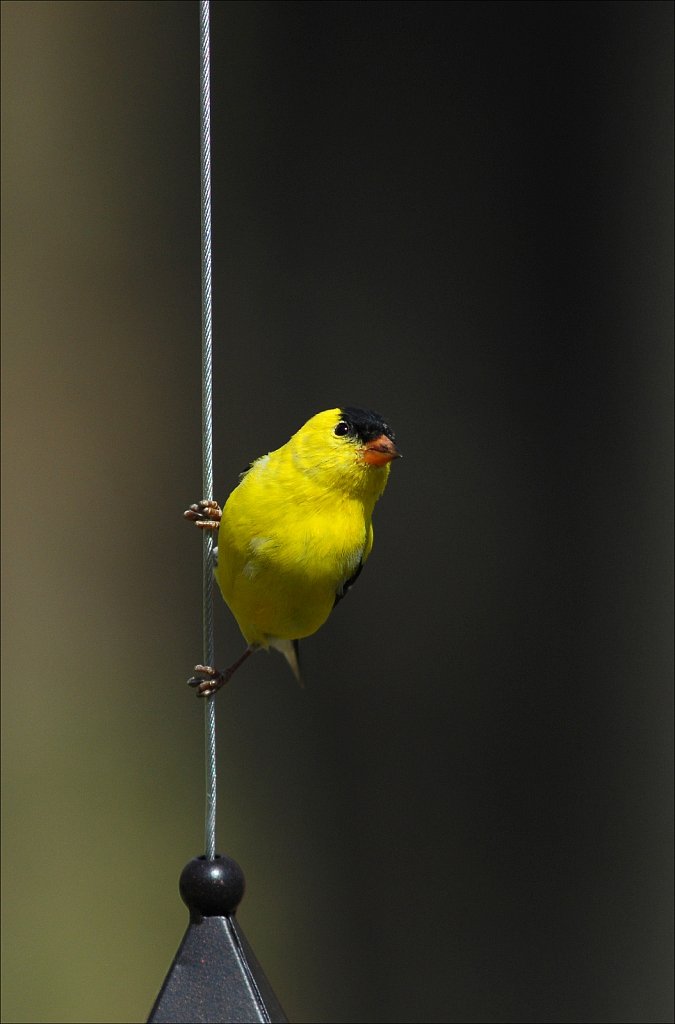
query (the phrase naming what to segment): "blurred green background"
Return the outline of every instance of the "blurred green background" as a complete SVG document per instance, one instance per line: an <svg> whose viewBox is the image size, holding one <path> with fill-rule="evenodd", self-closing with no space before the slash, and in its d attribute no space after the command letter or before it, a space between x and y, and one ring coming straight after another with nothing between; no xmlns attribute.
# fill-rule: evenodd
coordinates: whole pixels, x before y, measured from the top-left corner
<svg viewBox="0 0 675 1024"><path fill-rule="evenodd" d="M373 406L396 428L404 456L376 513L376 545L367 571L323 631L303 645L307 687L300 691L277 654L256 657L218 698L219 849L240 861L249 887L238 917L291 1021L671 1021L671 767L672 4L224 3L213 4L213 146L216 492L224 498L248 460L279 445L313 412L341 404ZM180 513L201 494L197 3L2 3L3 165L4 1022L136 1022L146 1017L187 924L176 886L183 864L203 850L203 708L184 684L201 652L200 541ZM242 643L222 603L216 604L218 663L227 664Z"/></svg>

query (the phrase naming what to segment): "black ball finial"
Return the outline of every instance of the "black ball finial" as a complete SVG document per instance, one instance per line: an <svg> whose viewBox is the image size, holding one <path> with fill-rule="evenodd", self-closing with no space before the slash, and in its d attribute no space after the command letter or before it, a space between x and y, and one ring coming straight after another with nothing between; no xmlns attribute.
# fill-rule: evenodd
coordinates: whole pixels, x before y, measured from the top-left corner
<svg viewBox="0 0 675 1024"><path fill-rule="evenodd" d="M180 895L190 911L191 918L229 916L235 912L244 894L245 882L242 870L234 860L224 855L216 855L215 859L209 861L203 856L192 859L182 871L179 882Z"/></svg>

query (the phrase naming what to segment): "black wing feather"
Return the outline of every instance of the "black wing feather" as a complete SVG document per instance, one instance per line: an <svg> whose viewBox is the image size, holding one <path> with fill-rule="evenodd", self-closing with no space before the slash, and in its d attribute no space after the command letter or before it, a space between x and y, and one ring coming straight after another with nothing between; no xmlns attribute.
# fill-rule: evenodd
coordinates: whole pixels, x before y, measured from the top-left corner
<svg viewBox="0 0 675 1024"><path fill-rule="evenodd" d="M363 568L363 561L361 561L352 576L343 583L338 590L335 597L334 606L335 607L357 580Z"/></svg>

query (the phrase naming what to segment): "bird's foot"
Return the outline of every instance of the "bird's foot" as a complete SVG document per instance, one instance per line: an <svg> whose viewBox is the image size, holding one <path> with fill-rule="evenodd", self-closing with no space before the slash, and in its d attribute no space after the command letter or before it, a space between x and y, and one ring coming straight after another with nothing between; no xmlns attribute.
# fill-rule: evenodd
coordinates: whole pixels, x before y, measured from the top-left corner
<svg viewBox="0 0 675 1024"><path fill-rule="evenodd" d="M222 515L222 511L218 503L214 500L204 499L190 506L183 514L186 519L194 522L196 526L202 529L218 530Z"/></svg>
<svg viewBox="0 0 675 1024"><path fill-rule="evenodd" d="M256 649L256 645L251 645L245 649L244 653L227 669L223 673L210 666L196 665L194 670L197 674L188 680L188 685L195 688L197 697L206 697L214 694L229 681L235 672Z"/></svg>
<svg viewBox="0 0 675 1024"><path fill-rule="evenodd" d="M188 681L188 685L195 688L197 697L205 697L213 695L224 685L228 682L232 674L228 669L224 674L212 667L199 664L193 670L198 674L192 677Z"/></svg>

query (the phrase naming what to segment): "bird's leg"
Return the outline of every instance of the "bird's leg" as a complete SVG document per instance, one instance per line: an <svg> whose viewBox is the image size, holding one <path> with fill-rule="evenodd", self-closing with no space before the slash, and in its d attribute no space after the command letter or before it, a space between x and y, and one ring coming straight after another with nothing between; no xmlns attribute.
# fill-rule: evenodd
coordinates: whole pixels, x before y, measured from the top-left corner
<svg viewBox="0 0 675 1024"><path fill-rule="evenodd" d="M208 696L217 692L231 677L234 672L252 652L248 647L243 656L239 659L223 673L210 666L196 665L195 672L200 674L190 678L187 683L195 689L199 697ZM216 501L209 499L204 499L192 505L184 512L184 518L194 522L196 526L202 529L218 531L222 515L222 510ZM215 557L218 549L213 548Z"/></svg>
<svg viewBox="0 0 675 1024"><path fill-rule="evenodd" d="M202 529L218 530L222 515L222 510L216 501L212 500L204 499L190 506L183 514L185 518L194 522L196 526Z"/></svg>
<svg viewBox="0 0 675 1024"><path fill-rule="evenodd" d="M255 646L248 646L244 652L229 668L222 672L210 666L196 665L195 672L200 674L192 677L188 681L188 685L196 689L196 695L200 697L209 696L215 693L230 680L235 671L240 667L255 650Z"/></svg>

